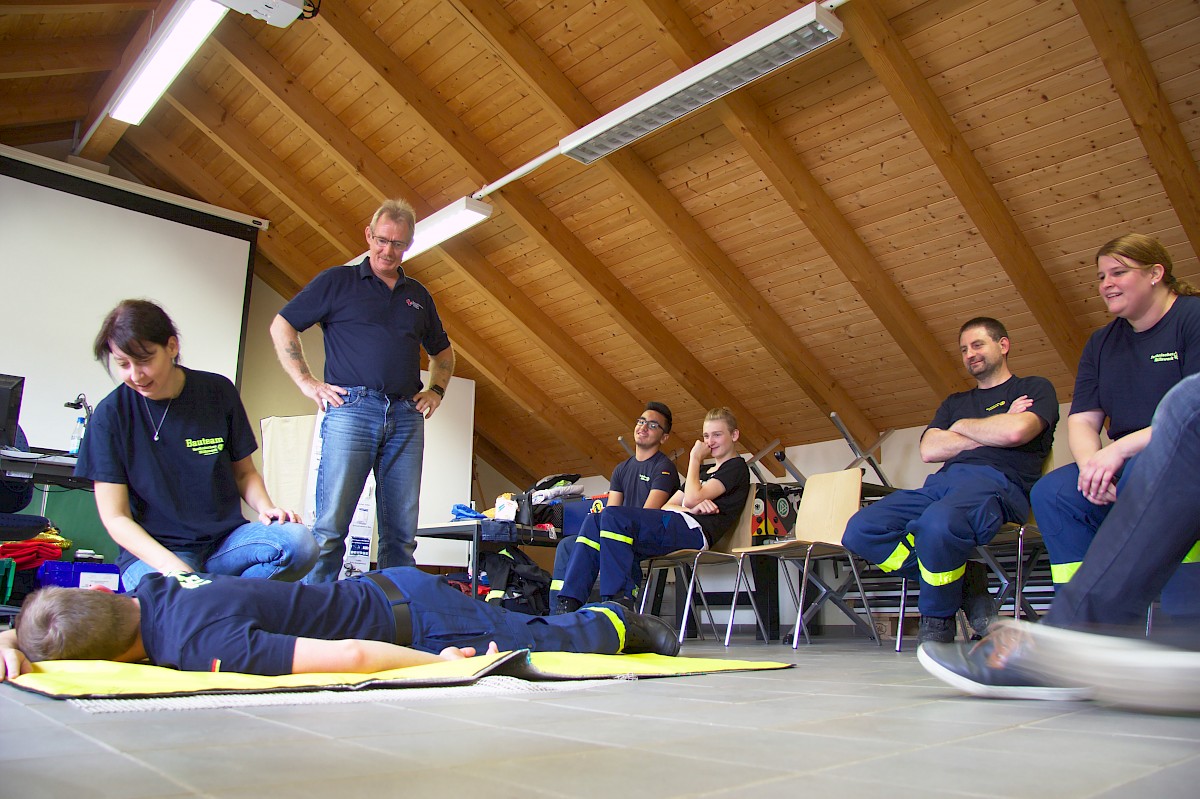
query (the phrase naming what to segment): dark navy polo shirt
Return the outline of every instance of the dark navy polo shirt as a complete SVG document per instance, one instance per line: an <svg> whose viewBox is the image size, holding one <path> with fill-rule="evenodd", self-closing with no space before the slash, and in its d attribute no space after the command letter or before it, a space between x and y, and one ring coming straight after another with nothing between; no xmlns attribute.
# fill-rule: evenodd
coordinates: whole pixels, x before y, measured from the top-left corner
<svg viewBox="0 0 1200 799"><path fill-rule="evenodd" d="M331 267L320 273L279 312L299 332L319 323L324 333L325 359L324 382L344 387L363 386L389 394L411 397L423 388L420 378L420 347L432 355L442 352L451 344L438 315L431 295L423 285L401 272L395 288L391 289L372 272L368 257L357 264Z"/></svg>
<svg viewBox="0 0 1200 799"><path fill-rule="evenodd" d="M1165 394L1183 378L1200 372L1200 297L1180 296L1157 324L1139 334L1124 318L1117 318L1091 335L1085 346L1078 370L1070 414L1101 409L1109 419L1108 435L1113 441L1150 425L1156 408Z"/></svg>
<svg viewBox="0 0 1200 799"><path fill-rule="evenodd" d="M961 452L945 462L940 472L955 464L969 464L990 466L1003 472L1008 478L1028 492L1041 474L1042 466L1052 447L1054 430L1059 418L1059 406L1053 385L1043 377L1021 377L1013 376L1000 385L985 389L978 388L950 395L941 405L927 429L949 429L958 419L979 418L1008 413L1012 403L1024 394L1034 402L1029 410L1045 422L1043 430L1023 445L1015 447L982 446Z"/></svg>

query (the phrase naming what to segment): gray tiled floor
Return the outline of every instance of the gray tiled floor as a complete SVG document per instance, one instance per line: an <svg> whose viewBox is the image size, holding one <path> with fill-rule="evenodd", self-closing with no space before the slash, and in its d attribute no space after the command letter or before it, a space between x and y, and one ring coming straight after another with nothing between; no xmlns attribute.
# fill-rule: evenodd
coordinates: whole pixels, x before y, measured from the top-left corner
<svg viewBox="0 0 1200 799"><path fill-rule="evenodd" d="M574 692L414 702L398 690L392 700L363 704L88 715L64 703L0 687L0 797L259 797L269 795L347 799L363 796L612 797L793 797L826 793L846 799L857 797L1138 797L1197 796L1200 779L1200 719L1123 713L1090 704L982 701L959 696L925 675L912 653L896 654L861 641L828 640L800 650L744 643L730 648L729 657L791 661L796 669L658 680L616 681ZM724 656L726 649L705 643L686 645L684 655Z"/></svg>

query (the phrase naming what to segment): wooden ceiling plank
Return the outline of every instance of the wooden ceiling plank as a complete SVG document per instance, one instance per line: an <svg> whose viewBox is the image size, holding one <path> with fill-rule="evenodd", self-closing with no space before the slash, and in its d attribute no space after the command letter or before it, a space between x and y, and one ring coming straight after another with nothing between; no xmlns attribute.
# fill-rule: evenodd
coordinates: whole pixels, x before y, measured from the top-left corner
<svg viewBox="0 0 1200 799"><path fill-rule="evenodd" d="M118 67L124 42L120 36L94 36L46 40L25 40L5 41L0 56L0 79L37 78L109 71Z"/></svg>
<svg viewBox="0 0 1200 799"><path fill-rule="evenodd" d="M537 240L589 295L602 304L621 325L696 400L707 407L728 406L736 413L749 446L763 446L775 437L741 404L661 322L646 313L644 306L562 222L526 187L515 181L493 197L533 240ZM341 42L363 71L378 74L381 83L425 121L430 134L439 138L479 183L500 178L510 170L477 139L472 132L369 27L349 9L333 5L316 18L320 31L331 40Z"/></svg>
<svg viewBox="0 0 1200 799"><path fill-rule="evenodd" d="M1152 65L1124 4L1101 0L1074 0L1075 7L1093 42L1174 209L1195 253L1200 254L1200 170L1157 78Z"/></svg>
<svg viewBox="0 0 1200 799"><path fill-rule="evenodd" d="M979 162L875 0L852 0L837 12L853 42L888 91L989 246L1038 321L1052 346L1072 373L1076 369L1086 336L1054 285Z"/></svg>
<svg viewBox="0 0 1200 799"><path fill-rule="evenodd" d="M362 252L365 245L359 228L335 217L319 196L312 195L307 183L298 179L294 172L190 79L180 77L165 97L167 102L220 147L347 258Z"/></svg>
<svg viewBox="0 0 1200 799"><path fill-rule="evenodd" d="M957 361L949 358L851 224L763 110L746 91L725 96L716 106L723 122L760 169L889 332L936 395L945 396L966 386ZM717 52L674 0L644 0L636 5L640 15L660 32L659 39L680 69L686 69ZM861 430L837 407L859 440L874 440L875 433Z"/></svg>
<svg viewBox="0 0 1200 799"><path fill-rule="evenodd" d="M379 200L398 194L409 200L420 217L434 211L426 202L301 85L260 45L235 25L221 23L213 40L233 68L315 142L320 143L332 158L357 177L364 187ZM636 417L643 405L541 312L540 308L498 271L462 236L439 247L441 253L486 297L553 360L595 396L623 424ZM390 186L390 193L384 193L383 186Z"/></svg>
<svg viewBox="0 0 1200 799"><path fill-rule="evenodd" d="M502 476L519 488L524 488L535 484L537 478L525 467L517 463L506 451L484 435L477 432L474 438L474 456L484 461ZM484 498L485 502L495 500Z"/></svg>
<svg viewBox="0 0 1200 799"><path fill-rule="evenodd" d="M519 369L515 369L481 337L452 312L439 309L439 314L457 350L483 375L529 413L540 424L589 461L597 474L608 475L619 460L624 460L613 450L603 447L593 434L571 417Z"/></svg>

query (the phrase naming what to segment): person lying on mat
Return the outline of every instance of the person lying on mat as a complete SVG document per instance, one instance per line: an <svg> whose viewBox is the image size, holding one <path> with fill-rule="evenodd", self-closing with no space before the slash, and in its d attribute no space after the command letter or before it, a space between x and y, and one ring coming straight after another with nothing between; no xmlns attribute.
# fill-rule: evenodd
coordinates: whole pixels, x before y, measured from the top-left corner
<svg viewBox="0 0 1200 799"><path fill-rule="evenodd" d="M615 603L601 603L564 616L537 617L510 611L468 597L440 578L413 567L395 567L353 579L313 585L181 572L147 574L130 595L78 588L45 587L27 597L13 629L0 634L0 677L8 679L30 670L29 661L68 659L142 662L189 671L225 671L265 675L297 673L365 673L474 656L476 652L523 649L603 654L678 654L674 631L657 617L634 613Z"/></svg>
<svg viewBox="0 0 1200 799"><path fill-rule="evenodd" d="M703 424L703 440L696 441L692 448L683 490L677 492L661 510L623 506L607 507L601 512L597 525L582 528L559 593L560 607L567 611L581 607L598 579L601 599L611 599L632 608L637 587L631 575L633 565L645 558L664 554L680 549L706 549L721 539L738 520L750 489L749 466L735 451L739 433L735 415L727 408L716 408L708 411ZM704 461L711 457L715 462L706 468Z"/></svg>

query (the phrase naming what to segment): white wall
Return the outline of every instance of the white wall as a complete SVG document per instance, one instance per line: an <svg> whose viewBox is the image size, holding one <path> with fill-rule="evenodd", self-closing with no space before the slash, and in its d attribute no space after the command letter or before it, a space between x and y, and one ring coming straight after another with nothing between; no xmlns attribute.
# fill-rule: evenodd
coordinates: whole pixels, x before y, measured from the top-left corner
<svg viewBox="0 0 1200 799"><path fill-rule="evenodd" d="M303 395L283 370L276 356L269 332L271 322L287 301L257 277L253 280L248 314L241 395L252 425L260 438L259 421L266 417L313 415L317 409L314 403ZM310 367L314 374L323 374L325 358L322 334L318 325L299 334ZM261 450L254 455L256 466L262 470Z"/></svg>

